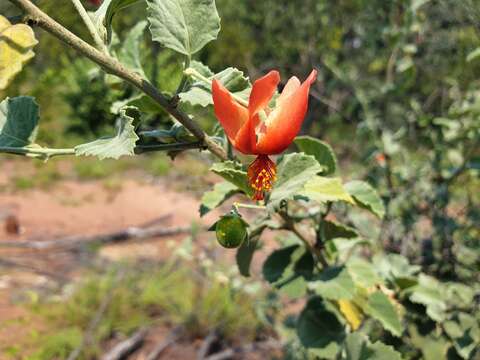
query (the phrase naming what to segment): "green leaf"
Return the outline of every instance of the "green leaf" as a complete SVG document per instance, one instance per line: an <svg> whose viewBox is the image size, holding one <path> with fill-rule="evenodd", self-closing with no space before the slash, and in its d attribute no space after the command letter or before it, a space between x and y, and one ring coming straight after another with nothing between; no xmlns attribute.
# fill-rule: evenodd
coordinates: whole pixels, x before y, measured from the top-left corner
<svg viewBox="0 0 480 360"><path fill-rule="evenodd" d="M100 35L105 43L110 43L112 32L112 23L114 15L120 10L132 5L142 0L104 0L102 4L92 15L92 19L97 28Z"/></svg>
<svg viewBox="0 0 480 360"><path fill-rule="evenodd" d="M308 287L323 298L331 300L352 299L355 293L355 285L351 277L346 268L342 267L331 267L326 269L309 282Z"/></svg>
<svg viewBox="0 0 480 360"><path fill-rule="evenodd" d="M277 250L273 251L268 257L263 265L263 275L266 280L270 283L274 283L282 278L287 268L291 265L292 261L292 256L295 251L299 248L299 245L293 245Z"/></svg>
<svg viewBox="0 0 480 360"><path fill-rule="evenodd" d="M89 156L96 156L101 159L110 158L117 159L124 155L134 155L134 150L137 140L139 139L135 132L135 128L133 124L135 119L126 113L137 109L128 107L122 109L120 112L120 116L117 121L117 132L115 136L107 137L88 143L79 145L75 147L75 153L78 157L82 155Z"/></svg>
<svg viewBox="0 0 480 360"><path fill-rule="evenodd" d="M238 188L231 183L227 182L222 182L214 185L213 190L204 193L201 200L200 210L200 216L204 215L213 209L219 206L226 200L233 195L238 192Z"/></svg>
<svg viewBox="0 0 480 360"><path fill-rule="evenodd" d="M374 266L370 263L362 259L356 258L352 258L345 264L354 282L362 287L369 288L379 284L383 284L383 280L379 276Z"/></svg>
<svg viewBox="0 0 480 360"><path fill-rule="evenodd" d="M313 200L321 203L331 201L344 201L353 204L354 200L345 189L344 186L339 178L331 178L316 176L312 178L304 184L304 188L299 194L307 197Z"/></svg>
<svg viewBox="0 0 480 360"><path fill-rule="evenodd" d="M324 301L318 297L315 297L310 299L300 315L297 324L297 334L303 346L311 350L310 352L322 358L334 358L340 349L340 345L343 341L345 337L345 329L333 311L327 307Z"/></svg>
<svg viewBox="0 0 480 360"><path fill-rule="evenodd" d="M382 218L385 214L385 208L382 200L376 191L373 187L367 183L363 181L352 181L346 184L345 183L345 188L355 200L355 203L359 206L368 210L380 218Z"/></svg>
<svg viewBox="0 0 480 360"><path fill-rule="evenodd" d="M410 300L415 303L423 304L426 308L427 315L435 321L442 322L446 316L445 312L447 309L447 305L444 300L447 291L446 287L434 278L421 273L418 278L418 284L410 289L411 293L409 297Z"/></svg>
<svg viewBox="0 0 480 360"><path fill-rule="evenodd" d="M18 24L12 25L5 16L0 15L0 90L5 89L16 75L21 71L25 63L34 57L33 48L38 42L32 29L28 26L24 24Z"/></svg>
<svg viewBox="0 0 480 360"><path fill-rule="evenodd" d="M201 63L193 60L190 66L204 76L210 79L214 78L218 80L233 94L247 100L251 90L251 85L247 77L245 77L243 72L235 68L230 67L216 74L214 74L208 67ZM198 81L194 81L185 92L180 93L179 96L182 102L187 102L194 106L197 105L204 107L213 104L211 92L211 87L203 82Z"/></svg>
<svg viewBox="0 0 480 360"><path fill-rule="evenodd" d="M355 238L359 236L355 229L333 221L324 220L323 225L323 230L326 241L338 238L350 239Z"/></svg>
<svg viewBox="0 0 480 360"><path fill-rule="evenodd" d="M479 57L480 57L480 47L477 48L468 54L467 59L466 57L467 62L470 62L474 60Z"/></svg>
<svg viewBox="0 0 480 360"><path fill-rule="evenodd" d="M393 349L395 348L386 345L378 341L373 344L365 337L358 333L352 333L347 336L347 338L345 342L346 358L345 360L402 360L401 354Z"/></svg>
<svg viewBox="0 0 480 360"><path fill-rule="evenodd" d="M28 145L35 141L36 132L39 118L39 109L33 97L19 96L21 97L7 98L0 103L0 146L7 147L23 147Z"/></svg>
<svg viewBox="0 0 480 360"><path fill-rule="evenodd" d="M242 276L249 277L250 275L250 267L253 256L258 247L258 243L256 240L248 239L244 241L237 251L236 256L236 261L239 271Z"/></svg>
<svg viewBox="0 0 480 360"><path fill-rule="evenodd" d="M147 25L147 21L139 21L133 28L129 30L120 50L118 52L118 58L125 66L141 75L142 77L146 78L141 62L140 51L140 43L145 29Z"/></svg>
<svg viewBox="0 0 480 360"><path fill-rule="evenodd" d="M313 156L308 155L301 153L293 153L284 156L278 166L277 179L270 197L270 206L276 206L284 199L289 199L303 190L304 184L323 169Z"/></svg>
<svg viewBox="0 0 480 360"><path fill-rule="evenodd" d="M251 196L253 192L252 189L248 183L247 173L237 166L237 164L232 161L226 161L224 162L216 163L209 169L213 172L219 175L228 181L236 186L248 195Z"/></svg>
<svg viewBox="0 0 480 360"><path fill-rule="evenodd" d="M216 39L220 29L220 19L218 15L214 0L147 0L148 8L148 17L153 40L180 53L190 56L200 50L209 42Z"/></svg>
<svg viewBox="0 0 480 360"><path fill-rule="evenodd" d="M331 175L336 171L337 161L336 157L330 145L325 142L319 140L315 138L308 136L297 136L294 141L297 146L299 150L309 155L313 155L320 165L324 166L324 170L322 171L322 175Z"/></svg>
<svg viewBox="0 0 480 360"><path fill-rule="evenodd" d="M403 330L400 318L394 306L387 296L382 291L377 291L369 295L368 303L365 305L364 311L382 324L386 330L396 336L401 336Z"/></svg>

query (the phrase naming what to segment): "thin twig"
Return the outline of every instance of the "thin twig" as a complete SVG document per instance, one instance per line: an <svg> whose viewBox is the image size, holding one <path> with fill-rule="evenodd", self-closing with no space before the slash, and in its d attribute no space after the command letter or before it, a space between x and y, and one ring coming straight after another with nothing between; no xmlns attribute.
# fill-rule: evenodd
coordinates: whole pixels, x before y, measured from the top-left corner
<svg viewBox="0 0 480 360"><path fill-rule="evenodd" d="M140 329L127 339L119 343L115 346L107 353L101 357L101 360L118 360L126 358L127 356L131 354L139 348L142 344L148 332L148 329Z"/></svg>
<svg viewBox="0 0 480 360"><path fill-rule="evenodd" d="M98 50L108 54L108 50L105 44L99 35L98 31L93 22L80 0L71 0L74 6L81 17L93 39Z"/></svg>
<svg viewBox="0 0 480 360"><path fill-rule="evenodd" d="M27 22L31 25L37 25L71 47L97 64L106 72L116 76L122 79L136 87L151 98L161 106L191 132L198 140L203 142L206 146L214 155L223 160L227 160L227 155L224 149L207 135L187 114L182 111L166 97L146 79L134 72L129 70L122 64L108 54L103 53L87 43L58 23L37 7L29 0L8 0L25 11L27 15Z"/></svg>
<svg viewBox="0 0 480 360"><path fill-rule="evenodd" d="M179 339L182 335L183 329L182 327L175 327L167 337L167 338L156 346L155 347L147 356L145 360L158 360L162 353L169 347L179 340Z"/></svg>

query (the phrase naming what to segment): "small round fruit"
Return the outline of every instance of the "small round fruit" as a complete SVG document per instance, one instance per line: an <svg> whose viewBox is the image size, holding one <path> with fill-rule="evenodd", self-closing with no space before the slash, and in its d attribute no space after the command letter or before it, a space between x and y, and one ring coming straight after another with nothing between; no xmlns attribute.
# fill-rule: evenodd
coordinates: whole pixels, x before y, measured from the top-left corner
<svg viewBox="0 0 480 360"><path fill-rule="evenodd" d="M229 248L235 248L239 247L248 236L247 229L247 225L243 219L239 216L235 214L230 214L222 217L216 224L216 234L217 240L222 247Z"/></svg>

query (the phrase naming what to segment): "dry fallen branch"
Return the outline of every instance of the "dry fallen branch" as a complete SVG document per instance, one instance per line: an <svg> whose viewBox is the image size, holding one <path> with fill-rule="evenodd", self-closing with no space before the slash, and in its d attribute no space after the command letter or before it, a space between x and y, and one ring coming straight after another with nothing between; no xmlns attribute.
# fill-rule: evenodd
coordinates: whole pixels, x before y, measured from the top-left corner
<svg viewBox="0 0 480 360"><path fill-rule="evenodd" d="M205 358L205 360L225 360L232 359L236 355L252 352L259 350L264 350L277 348L281 348L281 343L277 341L273 340L258 342L249 344L242 346L233 348L229 348L211 355Z"/></svg>
<svg viewBox="0 0 480 360"><path fill-rule="evenodd" d="M114 346L111 350L101 357L101 360L118 360L126 358L127 356L131 354L135 351L142 345L145 338L148 332L148 330L144 328L137 331L130 337Z"/></svg>
<svg viewBox="0 0 480 360"><path fill-rule="evenodd" d="M155 346L153 350L147 355L146 360L158 360L163 352L169 347L175 343L182 335L183 331L181 327L175 327L171 332L164 341Z"/></svg>
<svg viewBox="0 0 480 360"><path fill-rule="evenodd" d="M216 330L212 330L207 336L204 340L197 354L197 360L202 360L206 359L209 352L211 348L213 343L218 340L218 335Z"/></svg>
<svg viewBox="0 0 480 360"><path fill-rule="evenodd" d="M70 236L58 239L45 241L34 241L30 240L20 241L11 240L7 241L0 241L0 247L5 247L22 248L40 250L62 247L63 248L76 248L76 247L89 245L97 243L101 245L115 243L119 243L134 239L147 239L157 237L178 235L179 234L189 233L191 230L191 226L183 227L174 227L168 228L155 226L150 228L130 227L120 231L110 233L87 236Z"/></svg>
<svg viewBox="0 0 480 360"><path fill-rule="evenodd" d="M71 280L69 278L63 275L56 273L54 273L40 269L37 268L28 264L18 263L19 262L4 259L0 259L0 266L6 267L10 267L21 268L25 269L40 275L55 279L60 282L65 283L65 282L69 282Z"/></svg>

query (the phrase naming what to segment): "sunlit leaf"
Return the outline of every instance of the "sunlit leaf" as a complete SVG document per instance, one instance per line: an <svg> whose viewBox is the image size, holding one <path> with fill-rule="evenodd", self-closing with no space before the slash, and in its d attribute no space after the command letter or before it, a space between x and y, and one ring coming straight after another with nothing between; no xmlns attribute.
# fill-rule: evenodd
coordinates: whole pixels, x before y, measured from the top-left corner
<svg viewBox="0 0 480 360"><path fill-rule="evenodd" d="M117 55L122 64L126 66L131 70L135 71L143 77L146 77L144 73L141 61L140 52L140 43L145 29L147 25L147 21L140 21L131 29L129 31Z"/></svg>
<svg viewBox="0 0 480 360"><path fill-rule="evenodd" d="M331 178L316 176L309 180L305 183L304 188L299 194L307 197L318 202L339 201L344 201L353 205L354 201L350 195L345 189L340 178Z"/></svg>
<svg viewBox="0 0 480 360"><path fill-rule="evenodd" d="M379 284L383 284L383 280L379 276L375 268L371 263L359 258L354 258L349 260L346 264L346 266L355 283L366 288L369 288Z"/></svg>
<svg viewBox="0 0 480 360"><path fill-rule="evenodd" d="M301 193L305 184L309 180L323 169L313 156L308 155L301 153L293 153L284 156L278 167L277 179L270 197L270 205L275 206L279 204L281 200L293 198L297 194Z"/></svg>
<svg viewBox="0 0 480 360"><path fill-rule="evenodd" d="M39 118L39 111L38 106L32 97L20 96L21 97L7 98L0 103L0 146L7 147L24 147L34 142Z"/></svg>
<svg viewBox="0 0 480 360"><path fill-rule="evenodd" d="M343 299L339 299L338 302L340 312L341 312L350 325L353 331L357 330L361 324L363 317L361 310L351 301Z"/></svg>
<svg viewBox="0 0 480 360"><path fill-rule="evenodd" d="M38 42L32 29L28 26L24 24L18 24L12 25L5 16L0 15L0 90L5 89L9 84L16 74L20 72L24 64L30 60L34 55L32 49Z"/></svg>
<svg viewBox="0 0 480 360"><path fill-rule="evenodd" d="M351 277L346 268L342 267L331 267L324 270L310 281L308 285L309 288L322 297L331 300L352 299L355 293L355 285Z"/></svg>
<svg viewBox="0 0 480 360"><path fill-rule="evenodd" d="M110 158L117 159L122 156L127 155L134 155L134 150L137 140L139 139L135 132L135 128L133 124L135 119L127 114L130 108L125 108L120 112L120 116L117 121L117 132L115 136L107 137L88 143L79 145L75 147L75 152L77 156L85 155L86 156L96 156L101 159Z"/></svg>
<svg viewBox="0 0 480 360"><path fill-rule="evenodd" d="M324 170L322 171L322 175L331 175L336 171L337 161L336 157L330 145L322 141L312 137L308 136L297 136L294 141L297 146L300 150L308 155L313 155L320 165L324 166Z"/></svg>
<svg viewBox="0 0 480 360"><path fill-rule="evenodd" d="M389 299L382 291L377 291L369 295L368 302L363 310L368 314L381 323L384 327L387 330L396 336L400 336L402 334L403 330L399 314L392 303Z"/></svg>
<svg viewBox="0 0 480 360"><path fill-rule="evenodd" d="M226 161L224 162L216 163L209 169L213 172L221 176L226 180L233 184L248 195L252 195L252 190L249 184L248 185L247 173L243 170L236 164L232 161Z"/></svg>
<svg viewBox="0 0 480 360"><path fill-rule="evenodd" d="M216 39L220 29L220 19L218 15L214 0L147 0L148 8L148 17L153 40L180 53L190 56L200 50L209 42Z"/></svg>
<svg viewBox="0 0 480 360"><path fill-rule="evenodd" d="M382 200L376 191L373 187L367 183L363 181L352 181L345 184L345 188L351 196L355 199L355 203L359 206L364 208L370 211L382 219L385 213L385 208Z"/></svg>

